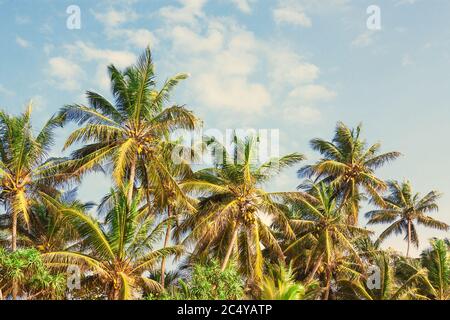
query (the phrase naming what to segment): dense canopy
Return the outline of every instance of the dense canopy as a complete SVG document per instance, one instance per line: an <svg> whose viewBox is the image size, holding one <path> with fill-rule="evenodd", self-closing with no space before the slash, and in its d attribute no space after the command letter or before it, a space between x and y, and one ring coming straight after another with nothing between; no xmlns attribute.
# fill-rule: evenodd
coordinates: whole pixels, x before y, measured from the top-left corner
<svg viewBox="0 0 450 320"><path fill-rule="evenodd" d="M0 200L6 209L0 216L0 298L51 299L274 299L290 300L313 299L355 299L374 300L419 299L450 300L450 240L431 238L429 246L418 258L411 257L411 245L419 247L419 226L447 232L450 226L432 216L438 209L439 192L434 190L422 195L415 193L411 182L385 181L376 171L402 155L398 151L382 152L381 143L369 144L364 140L361 124L354 129L338 121L332 141L315 137L310 145L322 158L311 164L301 152L261 160L257 151L265 144L259 136L240 136L234 132L231 145L223 145L213 137L204 137L200 146L186 146L186 141L172 134L176 131L193 131L203 124L187 106L172 102L171 95L178 84L188 78L186 74L175 75L159 86L150 50L148 48L134 65L122 70L109 66L112 100L90 90L86 93L88 105L76 104L64 106L39 131L32 127L32 105L21 114L14 116L0 110ZM83 177L99 170L112 177L112 184L100 203L84 202L77 198L77 189ZM54 129L70 123L77 125L65 142L64 149L71 148L72 152L66 159L48 156L54 145ZM298 169L299 187L287 192L269 191L269 184L286 168ZM407 244L407 252L403 253L381 247L385 238L402 235ZM192 165L201 152L212 159L212 165ZM376 224L388 225L379 236L367 227ZM368 218L368 226L361 225L361 216Z"/></svg>

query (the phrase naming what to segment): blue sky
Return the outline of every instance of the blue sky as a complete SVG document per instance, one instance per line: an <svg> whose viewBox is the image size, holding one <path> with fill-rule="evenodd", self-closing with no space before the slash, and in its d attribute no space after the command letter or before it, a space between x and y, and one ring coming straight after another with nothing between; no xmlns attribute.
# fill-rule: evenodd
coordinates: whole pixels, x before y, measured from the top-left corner
<svg viewBox="0 0 450 320"><path fill-rule="evenodd" d="M447 172L450 107L449 75L450 71L450 2L435 0L387 0L383 1L319 0L181 0L173 1L151 0L82 1L46 0L0 0L0 36L2 40L0 55L0 107L11 112L21 112L29 99L33 99L35 123L39 125L64 104L84 102L83 92L89 89L108 95L106 65L113 63L122 68L134 62L145 46L151 44L160 81L178 72L188 72L191 77L177 89L172 102L186 105L204 119L207 127L220 129L249 127L280 130L281 153L297 151L307 154L311 162L318 157L308 148L308 141L314 137L331 138L335 123L340 120L353 126L362 121L368 142L382 142L385 151L397 150L405 154L402 158L378 172L383 178L411 180L417 191L424 193L436 188L444 193L437 218L450 223L450 185ZM83 199L98 201L109 188L109 180L102 176L89 176L83 185L80 194ZM371 31L366 26L368 6L374 4L381 8L381 31ZM270 187L289 191L299 184L293 169L278 178ZM77 5L81 10L81 30L69 30L66 26L68 5ZM421 229L422 249L431 235L449 236L443 233ZM400 250L406 249L402 238L390 238L385 244ZM58 131L58 144L53 154L60 155L60 145L71 128Z"/></svg>

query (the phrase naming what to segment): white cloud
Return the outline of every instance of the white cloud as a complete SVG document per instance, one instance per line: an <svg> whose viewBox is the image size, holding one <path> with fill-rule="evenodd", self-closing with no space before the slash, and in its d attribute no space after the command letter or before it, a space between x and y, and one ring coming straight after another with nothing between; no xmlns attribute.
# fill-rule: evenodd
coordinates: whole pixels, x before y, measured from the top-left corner
<svg viewBox="0 0 450 320"><path fill-rule="evenodd" d="M351 1L349 0L278 0L277 6L273 11L273 17L276 23L280 24L284 23L304 27L311 27L313 23L311 16L314 14L319 14L334 13L338 10L347 9Z"/></svg>
<svg viewBox="0 0 450 320"><path fill-rule="evenodd" d="M330 90L323 86L314 84L312 85L308 85L299 87L293 90L289 95L291 98L295 98L303 102L313 103L311 102L328 102L332 100L336 97L336 92Z"/></svg>
<svg viewBox="0 0 450 320"><path fill-rule="evenodd" d="M251 80L259 60L258 55L258 44L252 33L233 26L219 25L213 23L209 32L204 38L198 35L191 35L189 45L184 42L184 48L194 54L191 66L195 70L190 70L194 89L201 103L211 108L238 111L245 113L258 113L271 104L271 96L266 87L261 83ZM175 37L176 45L180 45L180 38Z"/></svg>
<svg viewBox="0 0 450 320"><path fill-rule="evenodd" d="M248 14L252 12L252 4L253 4L258 0L231 0L236 6L239 10L243 12Z"/></svg>
<svg viewBox="0 0 450 320"><path fill-rule="evenodd" d="M110 8L109 10L104 13L97 13L93 12L94 17L104 25L104 32L109 40L114 39L123 41L128 44L137 48L142 49L148 46L155 46L158 42L156 36L150 30L142 28L137 29L129 28L122 28L121 25L137 20L139 16L134 10L130 9L130 5L137 1L131 0L127 0L125 1L119 1L115 3L127 5L127 9L122 10Z"/></svg>
<svg viewBox="0 0 450 320"><path fill-rule="evenodd" d="M319 0L321 1L313 0L280 0L286 3L297 3L302 6L308 11L319 14L319 13L334 12L339 9L346 9L349 5L351 1L349 0Z"/></svg>
<svg viewBox="0 0 450 320"><path fill-rule="evenodd" d="M82 69L74 62L62 57L54 57L49 60L48 65L48 70L47 70L53 81L60 89L71 91L80 89L80 79L83 75Z"/></svg>
<svg viewBox="0 0 450 320"><path fill-rule="evenodd" d="M403 67L406 67L414 64L414 62L412 58L409 54L405 54L402 58L402 59L401 63Z"/></svg>
<svg viewBox="0 0 450 320"><path fill-rule="evenodd" d="M216 73L204 73L196 77L193 77L194 88L198 95L200 102L214 109L226 109L222 111L230 110L234 112L241 112L239 113L256 115L271 104L271 98L269 93L265 87L261 84L253 83L242 77L230 77L224 78Z"/></svg>
<svg viewBox="0 0 450 320"><path fill-rule="evenodd" d="M270 50L268 54L270 70L269 75L271 80L272 88L276 94L275 100L280 104L277 111L281 114L284 120L290 123L296 123L314 124L321 120L322 114L320 110L323 105L332 101L336 98L337 93L317 83L320 73L319 67L311 63L306 61L304 57L292 50L287 48L277 51Z"/></svg>
<svg viewBox="0 0 450 320"><path fill-rule="evenodd" d="M28 41L24 39L19 36L16 37L16 42L19 46L23 48L27 48L31 47L31 43Z"/></svg>
<svg viewBox="0 0 450 320"><path fill-rule="evenodd" d="M164 7L159 10L160 16L164 18L164 20L170 24L189 24L191 25L196 23L198 18L204 17L203 7L207 2L209 0L178 0L182 7L168 6Z"/></svg>
<svg viewBox="0 0 450 320"><path fill-rule="evenodd" d="M171 31L170 35L172 39L174 46L179 49L188 51L190 53L194 53L209 52L211 53L220 51L223 45L224 39L223 30L213 28L215 27L210 28L208 34L204 36L197 33L190 28L186 26L175 26Z"/></svg>
<svg viewBox="0 0 450 320"><path fill-rule="evenodd" d="M47 105L47 100L41 95L36 95L31 98L31 99L33 110L35 110L39 112L41 112L45 110Z"/></svg>
<svg viewBox="0 0 450 320"><path fill-rule="evenodd" d="M271 63L271 69L270 76L275 83L281 86L289 85L296 86L299 84L310 83L318 78L320 71L316 65L306 62L301 56L294 52L289 50L282 50L278 51L273 51L268 55Z"/></svg>
<svg viewBox="0 0 450 320"><path fill-rule="evenodd" d="M374 40L375 31L367 31L357 36L352 42L352 46L361 48L363 47L367 47L373 44Z"/></svg>
<svg viewBox="0 0 450 320"><path fill-rule="evenodd" d="M172 70L190 72L191 79L185 84L189 102L204 110L213 109L214 114L231 114L239 111L241 117L230 120L232 124L227 121L228 117L221 117L220 123L235 126L243 123L247 124L257 118L278 112L287 117L289 113L308 121L317 121L321 115L317 104L331 101L337 94L315 83L319 76L320 71L317 66L307 61L303 56L288 48L273 50L275 43L268 43L257 38L254 33L241 26L233 18L208 16L202 10L204 3L200 6L198 1L195 10L185 4L190 1L184 1L184 6L172 8L170 12L180 13L180 10L186 14L185 18L175 22L172 15L162 16L167 23L157 36L170 46L166 56L171 58L166 62ZM281 106L287 109L276 110ZM191 8L188 15L187 7ZM277 100L277 106L272 104Z"/></svg>
<svg viewBox="0 0 450 320"><path fill-rule="evenodd" d="M103 62L107 64L115 64L119 68L124 68L134 63L136 59L136 57L132 52L121 50L100 49L91 44L86 43L82 41L78 41L73 45L67 45L66 47L72 55L77 56L81 56L83 60L90 61L99 61Z"/></svg>
<svg viewBox="0 0 450 320"><path fill-rule="evenodd" d="M107 29L107 35L109 39L123 39L127 43L133 46L141 49L146 47L150 45L152 47L157 44L158 44L158 40L154 34L150 31L146 29Z"/></svg>
<svg viewBox="0 0 450 320"><path fill-rule="evenodd" d="M132 21L136 20L138 17L137 13L129 9L125 10L120 10L110 9L105 12L99 13L93 12L94 17L103 24L107 27L115 27L122 24Z"/></svg>
<svg viewBox="0 0 450 320"><path fill-rule="evenodd" d="M104 90L108 90L110 85L107 69L107 65L114 64L118 69L123 69L135 63L136 57L132 52L121 50L100 49L91 44L79 41L72 45L66 45L66 48L70 56L75 57L80 57L84 61L97 63L96 75L91 85L98 86Z"/></svg>
<svg viewBox="0 0 450 320"><path fill-rule="evenodd" d="M290 92L286 100L285 105L286 106L283 110L283 117L285 121L292 122L296 122L306 124L314 124L321 120L322 114L319 107L334 100L337 95L335 92L321 85L315 84L310 84L308 85L300 85Z"/></svg>
<svg viewBox="0 0 450 320"><path fill-rule="evenodd" d="M283 117L286 121L299 123L306 124L310 124L317 123L321 118L321 112L317 108L309 106L301 106L297 107L293 106L290 106L283 109Z"/></svg>
<svg viewBox="0 0 450 320"><path fill-rule="evenodd" d="M274 19L276 23L281 24L285 23L287 24L291 24L304 27L312 27L312 20L306 14L301 7L297 6L291 6L283 5L276 8L273 12Z"/></svg>

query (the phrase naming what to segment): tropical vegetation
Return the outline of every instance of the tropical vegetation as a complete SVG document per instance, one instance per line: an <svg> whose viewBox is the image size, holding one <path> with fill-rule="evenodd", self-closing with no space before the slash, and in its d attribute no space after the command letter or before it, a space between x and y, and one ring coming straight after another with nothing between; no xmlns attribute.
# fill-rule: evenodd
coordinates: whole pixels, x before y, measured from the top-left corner
<svg viewBox="0 0 450 320"><path fill-rule="evenodd" d="M65 105L38 130L33 127L31 103L19 116L0 111L0 200L4 208L0 216L0 299L31 299L174 300L185 299L338 300L351 299L374 300L450 300L450 240L430 238L428 248L418 253L421 226L448 233L450 226L432 215L439 211L439 191L430 191L424 195L415 192L411 183L383 179L379 170L402 155L397 151L383 152L381 143L369 144L364 138L361 124L354 129L338 121L332 140L317 138L311 140L311 147L321 158L311 164L300 151L275 158L261 159L259 149L265 146L260 136L232 134L230 146L214 137L203 137L200 145L190 146L177 134L201 128L202 122L186 105L173 103L171 95L178 84L189 77L185 74L175 75L158 86L151 52L148 48L134 65L121 71L113 65L108 67L111 84L111 99L91 91L86 92L87 104ZM78 198L77 191L84 178L95 172L102 172L112 178L111 185L99 203L85 202ZM298 170L299 186L288 191L274 190L273 181L289 168ZM72 151L68 157L51 157L55 143L55 131L58 127L73 128L62 149ZM405 254L386 247L386 239L402 234L407 247ZM372 225L386 225L386 229L378 236ZM195 163L204 156L211 160L209 165Z"/></svg>

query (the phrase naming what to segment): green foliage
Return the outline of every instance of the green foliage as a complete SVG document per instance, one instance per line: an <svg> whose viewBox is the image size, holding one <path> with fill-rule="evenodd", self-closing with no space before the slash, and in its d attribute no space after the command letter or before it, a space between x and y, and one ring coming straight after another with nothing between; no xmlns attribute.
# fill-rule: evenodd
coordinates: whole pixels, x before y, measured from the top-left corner
<svg viewBox="0 0 450 320"><path fill-rule="evenodd" d="M222 272L218 261L214 260L208 265L204 265L198 264L194 266L192 278L189 285L189 289L192 299L203 300L213 299L220 300L239 299L243 297L243 283L241 277L234 266L229 266Z"/></svg>
<svg viewBox="0 0 450 320"><path fill-rule="evenodd" d="M195 264L192 269L192 273L187 281L179 280L179 285L170 291L158 296L150 296L149 299L178 300L238 300L244 298L244 284L242 279L236 268L231 264L223 271L221 271L220 263L216 260L212 260L209 264Z"/></svg>
<svg viewBox="0 0 450 320"><path fill-rule="evenodd" d="M448 231L450 226L429 216L427 214L438 210L437 201L441 195L436 191L432 191L422 198L418 193L414 193L409 180L402 183L395 181L389 181L387 184L389 188L390 194L382 199L381 209L368 212L366 216L369 220L368 224L378 224L389 223L390 225L379 237L378 241L382 242L388 237L393 234L405 234L405 239L408 244L406 256L409 256L409 249L411 243L418 247L419 243L418 233L416 229L416 224L426 227L441 230Z"/></svg>
<svg viewBox="0 0 450 320"><path fill-rule="evenodd" d="M12 291L13 284L16 283L20 289L22 295L25 294L28 299L55 299L62 298L65 291L66 281L65 276L61 274L53 274L45 265L39 252L35 249L21 249L14 252L9 252L0 247L0 288L5 296Z"/></svg>
<svg viewBox="0 0 450 320"><path fill-rule="evenodd" d="M197 171L192 179L182 183L182 188L187 192L199 197L198 210L182 222L176 233L191 232L187 240L195 243L194 255L203 256L210 254L222 260L222 270L226 267L231 258L235 256L241 273L248 277L250 281L257 284L262 280L264 266L262 245L279 260L283 260L283 253L275 234L274 229L286 238L292 240L295 236L287 217L288 208L283 202L292 198L292 193L286 192L269 192L264 189L265 184L275 177L280 171L304 160L304 156L298 153L293 153L277 159L272 159L260 165L258 157L259 140L252 136L242 139L234 134L231 153L225 147L213 139L208 142L211 149L215 166ZM272 228L263 221L259 212L264 212L272 221Z"/></svg>
<svg viewBox="0 0 450 320"><path fill-rule="evenodd" d="M159 241L168 224L173 222L165 220L157 224L154 216L148 216L145 208L138 207L141 200L141 192L135 193L132 203L128 203L126 194L124 190L111 193L112 206L106 215L105 221L101 222L86 215L80 210L72 207L68 208L52 199L46 198L48 202L60 209L60 214L68 218L77 230L81 238L81 242L85 252L67 250L56 252L47 253L43 256L46 262L66 267L77 264L82 270L91 270L103 282L108 298L125 300L132 299L138 296L142 287L147 287L154 291L161 290L160 285L153 280L142 276L145 271L151 269L164 257L181 254L183 248L179 245L156 249L155 244Z"/></svg>
<svg viewBox="0 0 450 320"><path fill-rule="evenodd" d="M317 282L310 283L306 286L296 281L292 266L287 267L283 265L270 266L268 274L264 276L261 288L261 293L260 298L263 300L311 300L317 295L319 286Z"/></svg>
<svg viewBox="0 0 450 320"><path fill-rule="evenodd" d="M183 106L171 104L170 96L179 83L188 77L184 74L177 74L158 87L151 52L148 48L135 64L121 71L111 64L109 71L113 100L109 101L97 92L87 92L87 105L66 105L36 135L31 123L31 105L17 117L0 110L0 203L5 204L5 213L0 216L0 297L21 296L30 299L61 299L65 289L64 275L55 273L75 264L81 271L81 289L72 293L75 299L170 299L221 300L249 298L289 300L316 299L359 299L372 300L427 299L441 300L450 299L450 241L434 239L418 260L409 258L409 245L419 246L418 225L439 230L450 230L448 225L428 215L438 210L439 193L433 190L423 197L414 192L409 182L384 181L375 174L379 168L399 157L399 152L381 153L381 144L368 145L362 137L361 125L354 128L338 123L331 141L316 138L311 141L311 148L321 154L321 159L300 169L297 174L304 179L297 191L271 192L265 187L283 171L306 160L301 153L294 153L262 163L258 157L261 140L257 137L233 137L231 147L222 145L212 137L203 142L212 152L213 166L194 172L189 159L174 159L175 151L192 160L199 156L188 147L180 146L182 138L172 142L171 135L175 130L194 130L200 122L192 112ZM110 173L113 183L111 193L104 197L95 218L89 212L93 204L78 201L74 191L62 192L67 187L80 182L84 175L97 170ZM53 130L72 121L78 126L67 138L64 148L79 147L66 159L48 158L54 140ZM370 239L371 231L358 225L363 200L377 207L366 214L370 224L390 224L375 243ZM381 249L381 242L392 234L404 234L408 245L406 257ZM186 245L193 249L186 264L173 272L166 272L166 258L186 256ZM373 288L368 281L368 270L374 267L379 271L381 288Z"/></svg>
<svg viewBox="0 0 450 320"><path fill-rule="evenodd" d="M446 300L450 299L450 252L448 247L444 240L437 240L435 239L431 241L431 248L422 252L420 259L401 259L399 266L397 276L403 283L403 287L413 290L415 299L432 300Z"/></svg>

